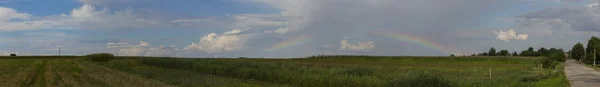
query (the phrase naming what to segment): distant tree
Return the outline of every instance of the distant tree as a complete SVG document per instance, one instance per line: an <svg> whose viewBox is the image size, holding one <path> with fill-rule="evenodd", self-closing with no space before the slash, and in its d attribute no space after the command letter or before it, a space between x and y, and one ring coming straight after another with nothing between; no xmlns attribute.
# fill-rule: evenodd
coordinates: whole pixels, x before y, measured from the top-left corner
<svg viewBox="0 0 600 87"><path fill-rule="evenodd" d="M548 50L542 47L536 52L535 56L544 56L548 54Z"/></svg>
<svg viewBox="0 0 600 87"><path fill-rule="evenodd" d="M521 52L521 56L535 56L535 52L533 47L530 47L526 50Z"/></svg>
<svg viewBox="0 0 600 87"><path fill-rule="evenodd" d="M555 53L559 51L559 50L563 50L561 49L551 48L545 52L546 54L551 53Z"/></svg>
<svg viewBox="0 0 600 87"><path fill-rule="evenodd" d="M512 53L512 56L519 56L519 55L516 51Z"/></svg>
<svg viewBox="0 0 600 87"><path fill-rule="evenodd" d="M483 55L481 56L489 56L489 54L485 52L481 54Z"/></svg>
<svg viewBox="0 0 600 87"><path fill-rule="evenodd" d="M586 54L584 59L583 60L584 62L591 63L593 62L594 58L598 57L598 52L597 52L599 48L598 49L598 45L600 41L600 39L594 36L592 36L588 41L587 47L585 51L586 51Z"/></svg>
<svg viewBox="0 0 600 87"><path fill-rule="evenodd" d="M492 47L492 49L491 47L488 53L489 55L487 56L496 56L496 49Z"/></svg>
<svg viewBox="0 0 600 87"><path fill-rule="evenodd" d="M11 56L17 56L17 55L13 53L11 54L9 55Z"/></svg>
<svg viewBox="0 0 600 87"><path fill-rule="evenodd" d="M453 57L456 55L452 54L449 56Z"/></svg>
<svg viewBox="0 0 600 87"><path fill-rule="evenodd" d="M496 55L501 56L509 56L510 53L506 50L502 50Z"/></svg>
<svg viewBox="0 0 600 87"><path fill-rule="evenodd" d="M553 59L557 61L564 62L566 59L565 52L561 49L551 48L545 56Z"/></svg>
<svg viewBox="0 0 600 87"><path fill-rule="evenodd" d="M476 56L476 54L472 54L469 56Z"/></svg>
<svg viewBox="0 0 600 87"><path fill-rule="evenodd" d="M562 49L558 49L558 51L554 52L560 57L559 61L563 62L567 61L566 60L567 55L566 55L564 50L561 48Z"/></svg>

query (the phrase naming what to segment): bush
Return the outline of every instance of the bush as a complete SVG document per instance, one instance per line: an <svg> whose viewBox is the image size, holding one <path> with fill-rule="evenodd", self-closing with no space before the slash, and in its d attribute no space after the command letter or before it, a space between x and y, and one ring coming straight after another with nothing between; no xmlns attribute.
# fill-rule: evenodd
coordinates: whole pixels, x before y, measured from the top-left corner
<svg viewBox="0 0 600 87"><path fill-rule="evenodd" d="M17 56L17 55L13 53L14 54L10 54L10 56Z"/></svg>
<svg viewBox="0 0 600 87"><path fill-rule="evenodd" d="M542 67L542 68L547 69L554 69L557 64L558 64L556 59L551 58L547 57L541 59Z"/></svg>
<svg viewBox="0 0 600 87"><path fill-rule="evenodd" d="M93 54L89 54L85 56L87 60L98 62L105 62L115 59L114 55L109 53L95 53Z"/></svg>

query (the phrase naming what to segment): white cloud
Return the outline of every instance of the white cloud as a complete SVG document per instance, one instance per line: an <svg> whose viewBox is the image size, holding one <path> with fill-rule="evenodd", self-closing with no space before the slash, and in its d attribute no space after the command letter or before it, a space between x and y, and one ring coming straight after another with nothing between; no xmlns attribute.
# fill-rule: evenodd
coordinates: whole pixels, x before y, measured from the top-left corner
<svg viewBox="0 0 600 87"><path fill-rule="evenodd" d="M282 35L287 33L291 31L290 30L289 28L279 28L273 31L267 31L263 32L268 34L271 33L281 34Z"/></svg>
<svg viewBox="0 0 600 87"><path fill-rule="evenodd" d="M280 28L276 30L273 32L280 34L284 34L290 32L290 29L288 28Z"/></svg>
<svg viewBox="0 0 600 87"><path fill-rule="evenodd" d="M270 26L284 26L288 24L288 23L281 15L275 14L243 14L239 15L236 15L232 17L236 20L236 26L245 27L249 27L249 28L253 27Z"/></svg>
<svg viewBox="0 0 600 87"><path fill-rule="evenodd" d="M234 30L228 31L222 34L230 35L233 34L237 34L241 32L241 30L239 29L232 29Z"/></svg>
<svg viewBox="0 0 600 87"><path fill-rule="evenodd" d="M12 8L0 7L0 31L8 31L25 30L29 30L41 28L48 22L46 21L28 21L32 15L25 13L20 13L13 9ZM12 20L17 20L15 21L10 21Z"/></svg>
<svg viewBox="0 0 600 87"><path fill-rule="evenodd" d="M38 17L38 19L30 19L33 15L25 13L20 13L15 10L10 8L0 7L0 31L15 31L26 30L49 29L53 28L56 29L136 29L153 28L170 27L166 24L162 24L159 20L149 19L134 13L134 10L130 9L119 11L109 12L109 10L105 8L100 10L93 6L89 4L85 4L80 7L73 9L70 14L61 14L58 16L54 16ZM20 20L10 21L15 19L19 19Z"/></svg>
<svg viewBox="0 0 600 87"><path fill-rule="evenodd" d="M124 42L120 42L114 43L116 42L111 42L107 43L107 47L110 48L119 48L117 53L115 53L119 56L153 56L170 57L174 57L179 56L180 50L174 46L174 45L170 47L166 47L162 45L158 47L152 47L149 43L144 41L139 41L141 42L137 45L127 45L129 44Z"/></svg>
<svg viewBox="0 0 600 87"><path fill-rule="evenodd" d="M597 3L592 3L594 4L589 4L585 6L589 8L587 9L597 9L599 4Z"/></svg>
<svg viewBox="0 0 600 87"><path fill-rule="evenodd" d="M145 56L152 56L169 57L179 57L180 55L180 50L173 45L174 46L168 47L162 45L157 48L149 48L144 55Z"/></svg>
<svg viewBox="0 0 600 87"><path fill-rule="evenodd" d="M148 42L144 41L140 41L139 44L140 45L129 45L129 43L125 42L109 42L105 45L109 48L122 48L137 47L141 47L150 46Z"/></svg>
<svg viewBox="0 0 600 87"><path fill-rule="evenodd" d="M144 18L134 13L133 9L127 9L123 11L116 11L113 13L108 12L106 8L102 10L97 10L93 5L85 4L79 8L73 9L67 22L68 26L84 29L118 29L131 28L135 29L144 28L150 28L159 27L160 22L156 20Z"/></svg>
<svg viewBox="0 0 600 87"><path fill-rule="evenodd" d="M242 32L238 29L234 29L234 30L223 33L225 34L218 35L214 33L211 33L207 35L202 37L198 43L193 43L184 48L184 50L191 50L204 51L208 53L213 53L228 52L242 49L246 46L245 44L248 39L249 35L238 35L237 33Z"/></svg>
<svg viewBox="0 0 600 87"><path fill-rule="evenodd" d="M207 18L203 19L178 19L170 21L173 23L196 23L207 22L214 21L217 19L213 18Z"/></svg>
<svg viewBox="0 0 600 87"><path fill-rule="evenodd" d="M108 41L107 46L118 45L126 45L129 43L125 42L109 42Z"/></svg>
<svg viewBox="0 0 600 87"><path fill-rule="evenodd" d="M146 0L76 0L84 4L102 5L108 5L120 3L136 2L136 1L140 2L138 1L148 1Z"/></svg>
<svg viewBox="0 0 600 87"><path fill-rule="evenodd" d="M354 45L354 44L347 43L349 42L347 40L343 40L339 43L341 43L341 49L346 50L356 51L371 50L375 45L372 41L364 42L359 42L359 43Z"/></svg>
<svg viewBox="0 0 600 87"><path fill-rule="evenodd" d="M527 34L521 34L517 35L516 32L511 29L509 29L509 30L505 32L506 31L494 31L496 30L492 31L498 36L496 38L500 40L507 41L507 42L511 40L527 40L528 36Z"/></svg>
<svg viewBox="0 0 600 87"><path fill-rule="evenodd" d="M24 13L20 13L13 9L12 8L0 7L0 22L6 22L12 19L28 19L32 16L30 14Z"/></svg>

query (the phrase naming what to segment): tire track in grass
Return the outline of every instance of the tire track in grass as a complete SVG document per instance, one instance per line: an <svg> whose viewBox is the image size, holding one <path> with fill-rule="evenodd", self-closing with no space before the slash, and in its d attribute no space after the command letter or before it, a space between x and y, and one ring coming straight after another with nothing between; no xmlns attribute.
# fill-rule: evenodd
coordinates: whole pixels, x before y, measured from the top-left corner
<svg viewBox="0 0 600 87"><path fill-rule="evenodd" d="M0 83L1 86L12 87L23 86L23 84L25 84L28 79L27 77L30 77L31 73L34 73L37 65L38 63L39 65L40 61L34 61L28 60L24 61L10 61L14 63L11 63L17 65L12 67L19 67L17 68L9 71L12 71L8 73L1 76L0 79L4 81L0 81L1 85Z"/></svg>
<svg viewBox="0 0 600 87"><path fill-rule="evenodd" d="M88 69L83 70L83 73L90 73L85 75L89 75L92 79L97 79L103 81L107 83L111 86L121 86L130 87L134 86L149 87L171 87L171 86L155 80L151 79L149 79L136 75L115 70L101 66L96 65L90 63L86 61L82 61L81 63L78 63L78 66L84 67Z"/></svg>
<svg viewBox="0 0 600 87"><path fill-rule="evenodd" d="M45 82L49 82L45 85L48 87L62 87L64 86L60 86L61 82L63 82L59 75L55 72L59 72L61 70L57 70L58 64L57 65L56 61L49 61L49 65L48 63L46 72L44 72L45 76L47 76L45 80L47 81Z"/></svg>
<svg viewBox="0 0 600 87"><path fill-rule="evenodd" d="M67 70L64 70L73 73L74 73L73 78L74 79L79 79L75 81L83 81L78 84L79 85L81 85L87 87L114 87L103 81L100 79L95 79L91 77L88 75L92 73L84 72L91 69L90 68L83 66L81 66L81 64L75 62L71 63L67 63L60 63L62 64L66 64L63 66L68 66ZM63 62L65 61L61 61L59 62ZM128 86L123 86L126 87Z"/></svg>
<svg viewBox="0 0 600 87"><path fill-rule="evenodd" d="M35 67L36 65L35 70L35 72L33 72L29 75L27 80L22 83L21 82L21 86L28 87L41 85L45 85L46 83L45 79L45 75L44 73L46 69L46 68L45 64L46 65L48 61L46 60L41 60L41 64L36 64Z"/></svg>
<svg viewBox="0 0 600 87"><path fill-rule="evenodd" d="M3 67L2 70L6 72L1 74L0 75L0 84L1 86L5 86L12 87L19 86L19 85L15 83L19 83L22 80L24 80L23 76L27 74L22 71L28 72L28 66L33 65L30 63L26 63L31 61L28 61L24 63L17 63L17 61L14 61L0 60L3 64L2 66L9 66L7 67Z"/></svg>
<svg viewBox="0 0 600 87"><path fill-rule="evenodd" d="M80 85L79 84L83 83L79 81L81 81L81 79L77 79L78 76L79 78L78 74L79 75L78 73L68 72L60 72L56 74L60 75L57 77L62 77L60 78L64 81L61 83L68 87L83 87Z"/></svg>

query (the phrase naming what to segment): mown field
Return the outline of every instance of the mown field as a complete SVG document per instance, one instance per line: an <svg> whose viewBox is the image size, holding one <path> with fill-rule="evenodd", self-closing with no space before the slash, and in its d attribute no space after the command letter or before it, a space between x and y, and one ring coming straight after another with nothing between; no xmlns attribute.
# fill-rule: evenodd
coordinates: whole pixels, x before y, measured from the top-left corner
<svg viewBox="0 0 600 87"><path fill-rule="evenodd" d="M117 86L122 87L157 87L177 86L190 87L207 86L236 87L243 86L266 87L284 87L288 86L315 87L365 86L370 87L445 87L449 86L454 87L522 87L526 86L541 87L563 87L569 85L562 71L562 65L557 66L556 69L539 69L539 58L525 57L387 57L365 56L322 56L318 57L287 59L266 59L244 58L219 59L205 58L200 59L182 58L158 58L136 57L118 57L114 60L106 62L93 62L85 60L81 57L42 57L38 58L32 57L0 57L0 85L9 87L20 86L95 87ZM490 68L492 76L488 76Z"/></svg>

